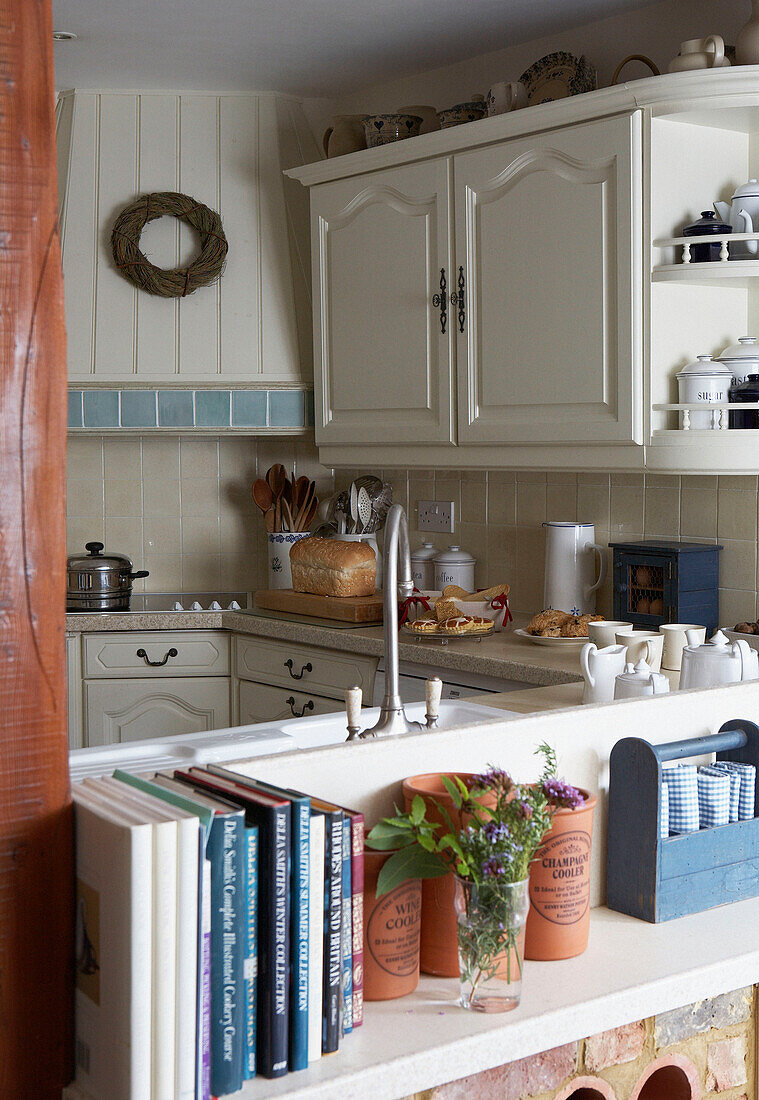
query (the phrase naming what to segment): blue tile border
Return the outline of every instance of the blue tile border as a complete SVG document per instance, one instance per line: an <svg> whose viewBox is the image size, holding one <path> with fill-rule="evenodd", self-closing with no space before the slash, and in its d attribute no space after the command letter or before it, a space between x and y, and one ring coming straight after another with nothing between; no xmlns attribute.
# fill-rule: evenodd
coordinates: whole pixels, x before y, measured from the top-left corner
<svg viewBox="0 0 759 1100"><path fill-rule="evenodd" d="M72 388L68 392L68 427L71 432L101 430L131 432L146 430L250 429L259 431L300 430L314 425L314 395L311 389L213 389L147 388L120 390Z"/></svg>

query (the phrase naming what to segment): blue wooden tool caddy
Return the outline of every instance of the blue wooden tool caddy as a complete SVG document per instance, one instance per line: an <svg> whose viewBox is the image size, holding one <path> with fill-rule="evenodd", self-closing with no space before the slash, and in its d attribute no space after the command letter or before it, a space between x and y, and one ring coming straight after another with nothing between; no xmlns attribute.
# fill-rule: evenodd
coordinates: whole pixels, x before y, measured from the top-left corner
<svg viewBox="0 0 759 1100"><path fill-rule="evenodd" d="M716 753L717 759L755 764L759 778L759 727L746 719L728 721L717 734L657 745L638 738L625 738L616 743L610 757L610 776L607 871L607 907L652 922L660 922L759 895L759 817L664 839L659 837L662 762Z"/></svg>

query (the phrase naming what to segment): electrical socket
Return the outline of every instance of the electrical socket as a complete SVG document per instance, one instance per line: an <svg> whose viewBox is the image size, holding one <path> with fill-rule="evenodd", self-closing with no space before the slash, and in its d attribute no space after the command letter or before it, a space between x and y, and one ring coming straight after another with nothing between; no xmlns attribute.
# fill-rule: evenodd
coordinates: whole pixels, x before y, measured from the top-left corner
<svg viewBox="0 0 759 1100"><path fill-rule="evenodd" d="M454 501L427 501L419 500L418 504L417 527L419 531L454 533Z"/></svg>

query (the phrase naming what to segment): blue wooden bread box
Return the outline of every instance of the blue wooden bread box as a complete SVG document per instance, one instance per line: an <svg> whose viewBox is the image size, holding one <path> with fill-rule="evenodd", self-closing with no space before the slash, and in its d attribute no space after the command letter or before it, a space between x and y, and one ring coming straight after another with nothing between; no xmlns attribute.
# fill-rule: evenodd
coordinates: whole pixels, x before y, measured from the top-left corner
<svg viewBox="0 0 759 1100"><path fill-rule="evenodd" d="M658 745L636 738L621 739L613 748L610 761L607 873L607 907L650 922L660 922L759 895L759 817L664 839L659 837L659 820L662 762L715 753L718 759L755 764L759 777L759 726L739 718L723 725L717 734Z"/></svg>

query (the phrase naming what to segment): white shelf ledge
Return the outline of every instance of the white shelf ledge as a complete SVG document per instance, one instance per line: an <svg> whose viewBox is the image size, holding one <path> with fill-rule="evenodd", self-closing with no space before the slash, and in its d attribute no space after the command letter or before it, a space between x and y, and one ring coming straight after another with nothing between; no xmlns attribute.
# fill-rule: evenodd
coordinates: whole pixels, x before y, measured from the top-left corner
<svg viewBox="0 0 759 1100"><path fill-rule="evenodd" d="M337 1054L323 1058L308 1069L276 1080L257 1079L242 1086L238 1100L267 1100L286 1096L316 1100L366 1100L393 1100L645 1017L759 982L759 899L753 899L654 926L600 907L592 912L589 950L577 958L553 963L526 962L522 1005L511 1013L490 1016L468 1013L456 1004L458 981L423 977L417 992L400 1000L366 1005L364 1025L343 1041Z"/></svg>
<svg viewBox="0 0 759 1100"><path fill-rule="evenodd" d="M651 276L653 282L672 282L711 286L733 286L746 288L755 285L759 270L759 260L730 260L725 262L697 262L661 265L654 267Z"/></svg>

